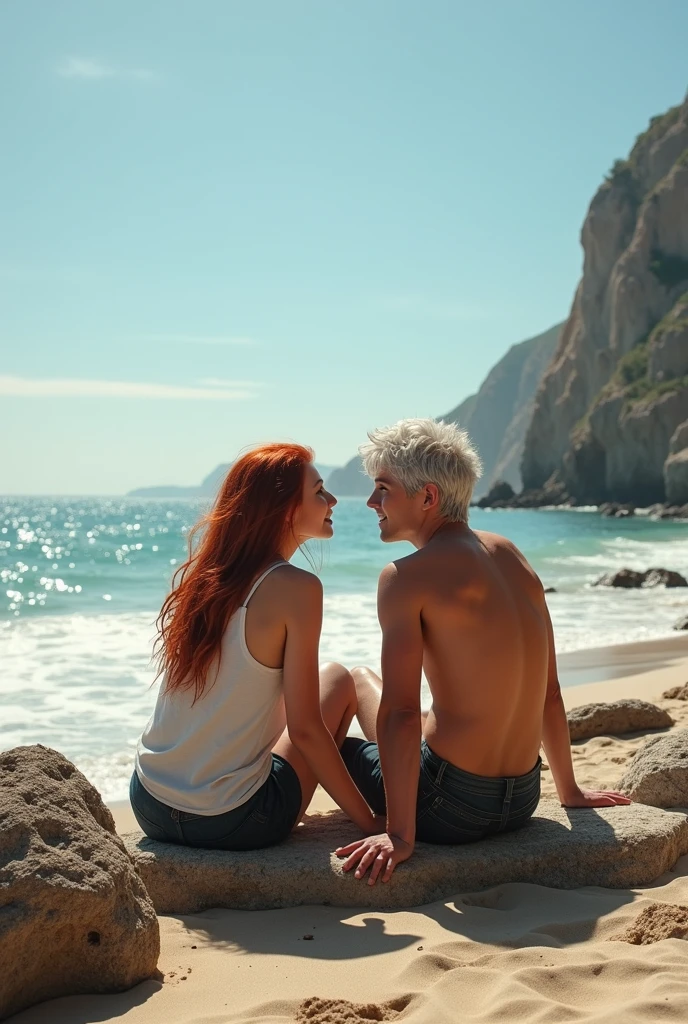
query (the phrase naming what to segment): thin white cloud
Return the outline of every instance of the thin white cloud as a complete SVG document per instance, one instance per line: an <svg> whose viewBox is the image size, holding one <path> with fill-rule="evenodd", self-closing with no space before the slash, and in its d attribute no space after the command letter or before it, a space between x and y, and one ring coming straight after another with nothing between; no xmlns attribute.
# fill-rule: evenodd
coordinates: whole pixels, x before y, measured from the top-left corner
<svg viewBox="0 0 688 1024"><path fill-rule="evenodd" d="M233 401L254 398L259 385L253 382L223 381L221 387L184 386L152 383L62 378L52 378L42 379L0 375L0 395L16 397L49 398L68 398L87 397L110 398L135 398L161 400L210 400Z"/></svg>
<svg viewBox="0 0 688 1024"><path fill-rule="evenodd" d="M413 293L383 296L380 300L380 307L394 313L421 318L459 322L473 322L489 319L493 316L493 311L483 306L463 300L445 300Z"/></svg>
<svg viewBox="0 0 688 1024"><path fill-rule="evenodd" d="M96 60L73 57L69 57L60 62L57 68L57 73L60 77L92 81L99 81L109 79L118 79L148 82L155 80L157 76L152 70L144 68L130 68L113 66Z"/></svg>

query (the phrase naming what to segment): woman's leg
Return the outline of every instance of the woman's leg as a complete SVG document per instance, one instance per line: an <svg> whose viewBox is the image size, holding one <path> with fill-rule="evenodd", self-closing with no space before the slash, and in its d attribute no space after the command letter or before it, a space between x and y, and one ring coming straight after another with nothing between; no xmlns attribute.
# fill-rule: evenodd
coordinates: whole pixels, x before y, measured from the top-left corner
<svg viewBox="0 0 688 1024"><path fill-rule="evenodd" d="M356 715L366 740L377 742L376 727L377 716L381 699L382 681L379 676L367 667L355 667L351 672L355 686L357 702Z"/></svg>
<svg viewBox="0 0 688 1024"><path fill-rule="evenodd" d="M320 703L323 720L339 748L343 743L356 710L356 691L352 674L343 666L336 663L328 663L320 669ZM306 761L291 741L286 729L273 749L273 753L282 757L293 767L299 778L302 794L302 802L298 821L302 817L311 801L317 784L317 779Z"/></svg>
<svg viewBox="0 0 688 1024"><path fill-rule="evenodd" d="M382 691L382 681L378 675L367 667L357 667L350 670L355 684L357 703L356 715L366 740L377 742L376 726ZM428 711L421 711L421 719L423 730L428 715Z"/></svg>

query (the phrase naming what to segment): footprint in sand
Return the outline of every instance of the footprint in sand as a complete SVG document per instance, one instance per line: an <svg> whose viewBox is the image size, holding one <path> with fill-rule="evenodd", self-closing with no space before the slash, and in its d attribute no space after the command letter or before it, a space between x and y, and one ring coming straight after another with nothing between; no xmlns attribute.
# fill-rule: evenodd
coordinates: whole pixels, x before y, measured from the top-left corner
<svg viewBox="0 0 688 1024"><path fill-rule="evenodd" d="M184 968L180 966L175 970L170 971L163 975L164 983L175 985L188 980L188 976L193 972L191 967Z"/></svg>

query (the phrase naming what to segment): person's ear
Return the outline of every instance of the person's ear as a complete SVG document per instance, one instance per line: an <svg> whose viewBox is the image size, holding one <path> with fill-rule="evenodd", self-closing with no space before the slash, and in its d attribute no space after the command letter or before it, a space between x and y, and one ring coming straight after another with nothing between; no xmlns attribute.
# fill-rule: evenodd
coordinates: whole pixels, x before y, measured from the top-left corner
<svg viewBox="0 0 688 1024"><path fill-rule="evenodd" d="M439 503L439 492L436 484L430 483L425 486L424 491L423 510L429 510L436 507Z"/></svg>

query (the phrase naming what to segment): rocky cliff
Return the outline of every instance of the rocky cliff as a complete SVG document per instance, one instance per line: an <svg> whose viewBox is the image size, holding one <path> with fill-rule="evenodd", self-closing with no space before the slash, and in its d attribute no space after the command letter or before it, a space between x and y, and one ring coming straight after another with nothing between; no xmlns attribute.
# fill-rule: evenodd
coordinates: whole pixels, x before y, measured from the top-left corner
<svg viewBox="0 0 688 1024"><path fill-rule="evenodd" d="M541 334L512 346L505 355L491 370L477 393L469 397L440 419L458 424L468 431L483 459L483 474L475 493L477 497L487 492L494 481L502 479L508 481L516 491L521 488L520 465L525 435L533 410L534 397L539 383L553 355L563 324L558 324ZM334 471L328 479L328 485L335 495L368 495L371 489L369 479L363 473L360 459L356 456L340 469Z"/></svg>
<svg viewBox="0 0 688 1024"><path fill-rule="evenodd" d="M467 430L477 447L483 462L483 474L476 489L476 497L485 493L496 480L506 480L516 491L521 489L520 465L526 432L532 416L536 391L556 349L563 324L558 324L541 334L511 347L500 361L491 370L477 393L441 418L458 424Z"/></svg>
<svg viewBox="0 0 688 1024"><path fill-rule="evenodd" d="M327 487L336 497L347 496L368 496L372 490L370 478L364 474L360 458L357 454L343 466L332 471L327 480Z"/></svg>
<svg viewBox="0 0 688 1024"><path fill-rule="evenodd" d="M533 415L526 437L521 471L526 489L558 484L579 501L628 500L639 504L665 500L670 478L673 501L688 501L688 492L681 491L678 481L685 479L683 448L669 452L676 430L688 417L688 96L684 103L655 118L637 140L627 160L617 161L592 201L582 231L584 268L570 314L551 364L538 391Z"/></svg>

